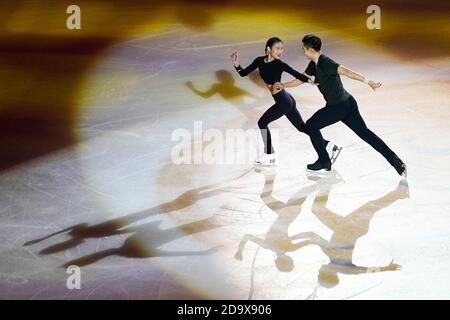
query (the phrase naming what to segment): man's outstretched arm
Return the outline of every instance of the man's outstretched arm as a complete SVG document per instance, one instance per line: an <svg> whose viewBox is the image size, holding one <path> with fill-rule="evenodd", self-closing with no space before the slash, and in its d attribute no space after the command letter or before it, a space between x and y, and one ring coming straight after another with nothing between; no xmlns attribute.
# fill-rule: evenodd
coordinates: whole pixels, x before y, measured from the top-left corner
<svg viewBox="0 0 450 320"><path fill-rule="evenodd" d="M341 65L340 65L337 70L338 74L344 76L346 76L351 79L366 83L367 84L374 90L380 87L381 87L382 83L373 81L366 78L360 74L345 67Z"/></svg>

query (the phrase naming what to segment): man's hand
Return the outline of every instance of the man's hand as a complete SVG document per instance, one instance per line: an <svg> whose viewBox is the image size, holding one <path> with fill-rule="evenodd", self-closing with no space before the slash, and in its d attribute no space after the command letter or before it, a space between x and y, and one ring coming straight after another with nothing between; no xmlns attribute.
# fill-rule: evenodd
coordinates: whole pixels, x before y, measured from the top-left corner
<svg viewBox="0 0 450 320"><path fill-rule="evenodd" d="M270 85L268 86L273 96L274 95L278 93L282 90L284 89L284 85L282 83L278 82L274 83L276 84Z"/></svg>
<svg viewBox="0 0 450 320"><path fill-rule="evenodd" d="M235 53L232 53L230 57L231 57L231 60L235 67L238 67L239 65L239 56L237 52L233 52Z"/></svg>
<svg viewBox="0 0 450 320"><path fill-rule="evenodd" d="M382 83L381 82L377 82L370 80L369 79L368 84L374 91L378 88L381 87Z"/></svg>
<svg viewBox="0 0 450 320"><path fill-rule="evenodd" d="M311 75L313 76L311 76L305 73L303 73L305 76L309 78L308 83L315 86L319 85L319 84L314 82L315 80L315 76Z"/></svg>

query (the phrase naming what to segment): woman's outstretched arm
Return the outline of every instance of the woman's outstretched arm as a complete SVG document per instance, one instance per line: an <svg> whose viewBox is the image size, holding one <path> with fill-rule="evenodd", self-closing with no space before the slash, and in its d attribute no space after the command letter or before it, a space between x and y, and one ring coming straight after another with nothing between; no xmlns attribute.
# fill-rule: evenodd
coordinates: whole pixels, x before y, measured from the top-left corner
<svg viewBox="0 0 450 320"><path fill-rule="evenodd" d="M310 78L306 75L301 73L294 69L290 66L284 62L282 62L283 70L283 71L288 73L290 74L298 80L299 80L300 84L303 83L309 82Z"/></svg>
<svg viewBox="0 0 450 320"><path fill-rule="evenodd" d="M246 76L253 71L258 67L259 58L256 58L248 67L244 68L241 67L239 61L239 56L237 52L233 52L231 56L231 60L236 70L239 74L242 77Z"/></svg>

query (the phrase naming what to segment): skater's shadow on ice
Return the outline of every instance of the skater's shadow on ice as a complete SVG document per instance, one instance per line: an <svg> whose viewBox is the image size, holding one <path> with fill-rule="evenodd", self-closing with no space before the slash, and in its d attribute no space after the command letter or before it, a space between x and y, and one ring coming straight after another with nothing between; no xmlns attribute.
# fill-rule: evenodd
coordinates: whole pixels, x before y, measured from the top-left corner
<svg viewBox="0 0 450 320"><path fill-rule="evenodd" d="M214 73L218 82L212 84L209 88L204 91L199 90L191 81L187 81L185 84L194 94L205 99L211 98L217 94L230 103L240 112L244 115L247 120L245 124L241 127L244 129L250 128L252 123L256 124L257 120L252 118L259 116L259 112L256 113L251 111L253 104L244 98L250 98L253 102L257 102L260 98L243 89L236 86L234 76L227 70L218 70ZM258 81L257 77L259 77L252 72L250 79L259 86L262 84ZM261 86L265 87L264 82Z"/></svg>
<svg viewBox="0 0 450 320"><path fill-rule="evenodd" d="M272 196L274 182L276 174L269 171L264 173L265 177L265 182L262 193L259 195L267 207L277 214L276 218L265 235L261 236L246 234L239 243L238 249L235 255L235 259L242 260L243 251L247 242L251 241L257 244L261 247L272 251L276 254L274 262L279 271L286 272L291 272L294 268L294 261L287 253L295 251L304 246L305 242L294 242L299 239L298 235L289 236L288 231L289 227L298 217L301 211L303 203L306 201L307 197L324 184L334 184L341 181L336 171L333 170L328 177L322 179L315 177L310 177L315 183L311 185L304 187L291 196L287 202L283 202L278 200Z"/></svg>
<svg viewBox="0 0 450 320"><path fill-rule="evenodd" d="M170 257L179 256L206 255L214 252L217 248L202 250L161 250L160 247L168 243L186 236L210 230L221 226L215 223L213 218L208 218L201 220L184 224L174 227L166 229L160 229L159 225L162 221L153 221L139 226L122 229L121 232L126 233L131 233L120 247L107 249L100 251L66 262L62 267L67 267L71 265L84 266L94 263L106 257L115 255L130 258Z"/></svg>
<svg viewBox="0 0 450 320"><path fill-rule="evenodd" d="M187 81L185 84L190 90L198 96L206 99L211 97L217 94L221 96L223 99L237 103L244 103L243 97L251 95L249 92L236 86L234 78L230 72L226 70L217 70L215 73L216 78L218 81L210 86L207 90L203 91L197 89L191 81Z"/></svg>
<svg viewBox="0 0 450 320"><path fill-rule="evenodd" d="M216 223L213 217L160 230L159 225L163 220L153 221L135 226L129 226L150 217L181 210L192 206L200 200L222 194L226 192L233 192L225 187L220 187L221 183L216 183L186 191L173 200L143 211L112 219L96 224L81 223L61 230L40 238L26 242L23 246L28 246L36 244L59 234L65 233L70 239L44 248L39 253L45 255L64 251L77 246L89 239L101 238L123 234L130 234L121 247L113 248L91 254L75 260L67 262L64 266L73 264L81 266L93 263L108 256L115 255L133 258L145 257L201 255L212 253L214 249L199 251L165 251L158 249L165 244L189 235L217 228L223 226ZM229 181L237 180L249 171L246 171L238 177Z"/></svg>
<svg viewBox="0 0 450 320"><path fill-rule="evenodd" d="M409 198L409 187L406 180L401 180L395 189L381 197L367 202L346 216L339 215L327 208L327 204L330 190L318 193L315 198L312 207L312 213L325 225L334 232L329 240L326 240L314 232L308 232L298 235L308 239L306 244L311 244L318 245L326 256L329 258L330 262L321 267L318 274L318 281L320 285L327 287L335 287L339 282L338 272L346 275L399 270L401 266L393 262L386 266L378 266L368 267L355 265L353 262L353 255L356 243L359 239L368 233L370 223L375 214L382 209L388 207L398 200Z"/></svg>
<svg viewBox="0 0 450 320"><path fill-rule="evenodd" d="M392 261L389 265L385 266L368 267L358 266L353 263L353 253L357 240L368 233L371 220L378 211L391 205L398 200L409 197L409 188L406 180L401 180L396 188L378 199L367 202L346 216L342 216L333 212L327 208L328 199L332 186L341 181L337 175L333 174L326 177L318 178L316 184L303 188L293 196L285 203L279 201L272 198L273 179L266 177L266 183L261 197L269 208L275 212L278 216L264 237L258 237L246 234L241 241L235 257L240 260L242 259L242 252L247 241L252 241L261 247L273 251L276 255L275 264L279 271L288 272L294 270L294 261L287 253L292 252L308 245L318 245L326 256L330 259L329 263L321 267L318 274L318 281L322 286L329 287L336 286L339 282L338 273L347 274L356 274L399 270L400 266ZM288 236L288 226L298 217L301 206L308 196L316 192L311 211L320 221L333 231L330 240L326 240L314 232L303 232L292 236ZM294 241L304 239L298 243Z"/></svg>

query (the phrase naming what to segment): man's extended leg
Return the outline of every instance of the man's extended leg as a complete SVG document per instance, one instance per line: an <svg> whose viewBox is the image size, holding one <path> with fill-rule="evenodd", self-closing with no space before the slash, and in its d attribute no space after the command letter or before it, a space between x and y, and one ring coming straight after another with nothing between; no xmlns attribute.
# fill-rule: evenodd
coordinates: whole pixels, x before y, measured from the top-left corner
<svg viewBox="0 0 450 320"><path fill-rule="evenodd" d="M345 124L353 131L363 140L371 146L382 155L383 155L388 162L395 168L400 175L406 174L406 167L397 155L387 146L385 142L369 129L367 127L359 111L357 103L352 96L349 100L351 107L350 111L346 118L342 119L342 122Z"/></svg>

